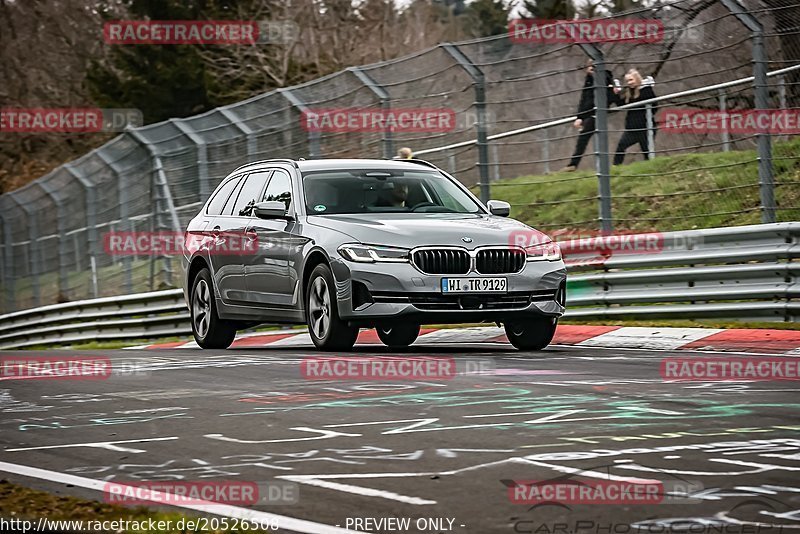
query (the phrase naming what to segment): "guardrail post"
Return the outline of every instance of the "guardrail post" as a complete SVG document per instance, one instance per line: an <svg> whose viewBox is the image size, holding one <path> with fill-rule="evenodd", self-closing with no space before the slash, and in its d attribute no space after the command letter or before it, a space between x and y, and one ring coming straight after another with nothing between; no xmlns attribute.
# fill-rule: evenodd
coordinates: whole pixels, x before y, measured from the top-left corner
<svg viewBox="0 0 800 534"><path fill-rule="evenodd" d="M240 131L245 135L246 141L246 153L249 158L254 158L257 152L257 142L254 130L244 123L242 121L232 108L218 108L219 112Z"/></svg>
<svg viewBox="0 0 800 534"><path fill-rule="evenodd" d="M71 163L64 164L65 170L75 177L84 189L86 211L85 218L87 233L87 241L90 258L90 267L92 279L91 287L92 291L92 297L96 298L99 296L98 291L98 280L96 256L99 254L99 245L97 233L96 202L96 193L95 184L88 179Z"/></svg>
<svg viewBox="0 0 800 534"><path fill-rule="evenodd" d="M655 129L653 113L651 104L646 104L646 121L647 129L648 151L648 155L649 159L655 158Z"/></svg>
<svg viewBox="0 0 800 534"><path fill-rule="evenodd" d="M196 146L197 154L197 167L199 187L199 201L204 202L211 193L208 170L207 151L207 146L205 140L199 135L187 124L181 120L170 119L169 121L173 124Z"/></svg>
<svg viewBox="0 0 800 534"><path fill-rule="evenodd" d="M388 113L391 109L391 99L388 92L370 76L359 67L351 67L345 70L350 72L379 99L380 105L383 111ZM394 155L394 150L393 137L391 128L385 128L383 132L382 144L383 148L383 157L390 160Z"/></svg>
<svg viewBox="0 0 800 534"><path fill-rule="evenodd" d="M748 11L736 0L721 0L721 2L751 33L754 70L754 87L755 107L757 111L765 112L770 108L768 79L767 74L767 58L765 50L763 27L759 20ZM757 136L759 181L762 216L762 223L771 223L776 221L776 215L774 193L774 181L771 148L771 136L769 132L759 132Z"/></svg>
<svg viewBox="0 0 800 534"><path fill-rule="evenodd" d="M724 90L720 89L718 92L719 109L723 117L727 110L727 96ZM727 128L723 128L721 133L722 143L722 150L726 152L730 151L730 135Z"/></svg>
<svg viewBox="0 0 800 534"><path fill-rule="evenodd" d="M67 269L66 257L68 253L67 246L67 232L66 227L67 215L64 203L57 197L56 193L50 184L43 180L37 180L32 183L41 188L46 195L50 197L56 206L57 216L58 244L58 267L59 277L58 286L60 294L65 297L69 296Z"/></svg>
<svg viewBox="0 0 800 534"><path fill-rule="evenodd" d="M321 155L321 133L317 131L307 131L308 138L309 154L310 158L319 158ZM284 96L293 107L297 108L300 113L308 113L312 111L293 93L287 88L282 88L277 90L277 92Z"/></svg>
<svg viewBox="0 0 800 534"><path fill-rule="evenodd" d="M489 166L488 141L487 136L485 81L483 72L469 60L469 59L457 46L450 43L444 43L440 45L469 75L473 80L475 92L475 105L477 113L477 139L480 197L481 201L485 203L490 199Z"/></svg>
<svg viewBox="0 0 800 534"><path fill-rule="evenodd" d="M606 79L606 72L603 54L596 46L590 43L583 43L578 46L593 60L595 69L594 80L594 90L596 117L596 129L594 139L596 158L596 172L598 180L598 188L600 204L599 209L600 228L602 232L610 234L613 230L611 189L610 182L610 170L607 120L608 110Z"/></svg>

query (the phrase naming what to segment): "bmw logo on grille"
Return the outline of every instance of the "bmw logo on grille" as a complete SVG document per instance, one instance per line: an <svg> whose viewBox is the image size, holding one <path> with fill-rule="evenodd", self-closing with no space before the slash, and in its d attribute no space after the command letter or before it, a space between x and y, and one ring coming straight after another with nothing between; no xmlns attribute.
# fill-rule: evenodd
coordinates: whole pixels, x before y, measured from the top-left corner
<svg viewBox="0 0 800 534"><path fill-rule="evenodd" d="M468 237L462 237L462 241L466 243L470 243L474 240L472 238Z"/></svg>

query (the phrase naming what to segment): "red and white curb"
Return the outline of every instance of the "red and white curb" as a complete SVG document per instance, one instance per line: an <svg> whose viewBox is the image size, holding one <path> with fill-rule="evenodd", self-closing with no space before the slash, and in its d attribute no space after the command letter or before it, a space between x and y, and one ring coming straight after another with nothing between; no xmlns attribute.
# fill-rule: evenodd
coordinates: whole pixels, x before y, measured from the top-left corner
<svg viewBox="0 0 800 534"><path fill-rule="evenodd" d="M800 356L800 330L675 328L559 325L552 344L586 347L667 350L679 350L737 352L763 354L783 354ZM509 344L503 329L493 326L480 327L437 329L423 329L415 345L442 345L486 343L495 344ZM298 330L280 330L272 332L248 333L238 336L230 348L256 348L263 347L286 348L312 348L313 344L307 332ZM195 341L187 342L182 341L129 347L127 349L184 349L199 348ZM374 330L362 330L357 341L357 345L382 345Z"/></svg>

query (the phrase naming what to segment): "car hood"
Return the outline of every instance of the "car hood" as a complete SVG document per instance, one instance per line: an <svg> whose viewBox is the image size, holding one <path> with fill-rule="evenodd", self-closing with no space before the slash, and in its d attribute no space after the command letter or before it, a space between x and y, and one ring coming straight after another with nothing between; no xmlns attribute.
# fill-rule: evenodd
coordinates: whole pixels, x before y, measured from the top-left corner
<svg viewBox="0 0 800 534"><path fill-rule="evenodd" d="M518 244L530 245L550 241L546 235L518 221L509 218L479 214L458 214L426 213L410 215L401 213L389 214L370 214L311 216L307 218L309 224L334 230L348 235L362 243L410 248L429 245L454 245L472 248L480 246ZM466 243L465 238L472 241Z"/></svg>

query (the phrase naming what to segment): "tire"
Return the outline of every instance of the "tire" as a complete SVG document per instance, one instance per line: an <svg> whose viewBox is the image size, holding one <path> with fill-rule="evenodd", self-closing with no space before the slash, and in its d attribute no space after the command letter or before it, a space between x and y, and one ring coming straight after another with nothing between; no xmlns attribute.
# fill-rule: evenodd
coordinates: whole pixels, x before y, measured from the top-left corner
<svg viewBox="0 0 800 534"><path fill-rule="evenodd" d="M337 350L350 350L354 345L359 332L358 328L349 326L339 318L336 296L334 292L335 284L330 268L325 264L320 264L315 267L310 276L305 295L306 305L306 320L311 338L317 348L328 351Z"/></svg>
<svg viewBox="0 0 800 534"><path fill-rule="evenodd" d="M235 338L236 330L234 323L220 319L218 315L213 290L213 286L209 270L205 268L199 271L193 282L190 303L191 322L194 339L202 349L225 349L229 347Z"/></svg>
<svg viewBox="0 0 800 534"><path fill-rule="evenodd" d="M380 326L376 327L377 334L381 341L390 348L402 348L410 345L419 337L420 328L420 324L395 324L390 326Z"/></svg>
<svg viewBox="0 0 800 534"><path fill-rule="evenodd" d="M511 322L504 325L506 335L510 343L516 348L520 350L535 351L541 350L548 346L554 337L557 325L557 318L543 318L537 319L527 320L523 322Z"/></svg>

